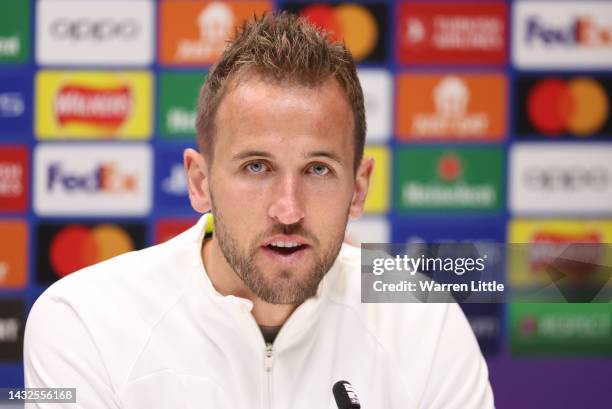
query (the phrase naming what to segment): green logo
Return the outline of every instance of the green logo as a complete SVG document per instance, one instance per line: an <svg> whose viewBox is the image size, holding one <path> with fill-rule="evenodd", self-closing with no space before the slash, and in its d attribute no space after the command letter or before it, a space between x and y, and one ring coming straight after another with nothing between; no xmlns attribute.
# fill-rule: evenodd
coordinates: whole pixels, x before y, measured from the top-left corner
<svg viewBox="0 0 612 409"><path fill-rule="evenodd" d="M160 133L163 137L172 138L195 138L196 109L197 101L200 89L203 84L206 77L206 73L185 73L173 72L171 73L163 73L160 78L160 106L159 125Z"/></svg>
<svg viewBox="0 0 612 409"><path fill-rule="evenodd" d="M608 303L553 303L549 304L539 303L511 303L509 307L510 311L511 350L513 356L612 356L612 306Z"/></svg>
<svg viewBox="0 0 612 409"><path fill-rule="evenodd" d="M24 0L18 0L14 1L0 1L0 63L23 63L27 61L29 55L30 41L30 1Z"/></svg>
<svg viewBox="0 0 612 409"><path fill-rule="evenodd" d="M415 147L413 148L401 148L396 152L394 190L396 194L394 206L401 211L437 211L460 210L501 210L503 203L502 197L504 154L501 148L441 148Z"/></svg>

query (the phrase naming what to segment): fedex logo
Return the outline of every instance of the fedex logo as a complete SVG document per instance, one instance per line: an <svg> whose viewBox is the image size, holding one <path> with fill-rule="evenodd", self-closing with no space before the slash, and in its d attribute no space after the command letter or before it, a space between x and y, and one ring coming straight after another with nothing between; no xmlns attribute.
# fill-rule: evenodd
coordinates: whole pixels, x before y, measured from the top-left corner
<svg viewBox="0 0 612 409"><path fill-rule="evenodd" d="M137 190L138 179L137 175L122 172L115 163L101 163L92 170L82 173L74 173L64 168L61 163L55 162L48 167L47 189L50 191L56 188L60 187L68 191L78 190L91 192L100 191L111 193L131 192Z"/></svg>
<svg viewBox="0 0 612 409"><path fill-rule="evenodd" d="M526 42L531 43L539 41L543 44L552 46L557 44L562 45L593 47L602 46L612 46L612 24L607 26L600 25L588 17L582 16L577 18L568 24L561 26L550 25L543 21L537 16L532 16L527 21Z"/></svg>
<svg viewBox="0 0 612 409"><path fill-rule="evenodd" d="M106 215L139 216L146 215L150 211L152 199L152 160L151 147L146 144L124 145L90 144L38 144L34 152L34 210L39 215Z"/></svg>
<svg viewBox="0 0 612 409"><path fill-rule="evenodd" d="M536 0L516 2L513 8L513 62L518 68L576 69L612 69L612 3L601 1L573 1L555 2Z"/></svg>

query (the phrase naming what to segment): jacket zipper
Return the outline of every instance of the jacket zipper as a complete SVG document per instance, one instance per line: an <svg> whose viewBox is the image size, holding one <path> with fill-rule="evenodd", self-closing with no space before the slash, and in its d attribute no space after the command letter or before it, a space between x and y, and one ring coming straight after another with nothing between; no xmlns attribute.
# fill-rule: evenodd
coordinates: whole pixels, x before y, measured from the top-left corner
<svg viewBox="0 0 612 409"><path fill-rule="evenodd" d="M267 381L267 405L268 409L272 409L272 377L273 355L273 345L270 343L266 343L265 352L264 364L266 373Z"/></svg>

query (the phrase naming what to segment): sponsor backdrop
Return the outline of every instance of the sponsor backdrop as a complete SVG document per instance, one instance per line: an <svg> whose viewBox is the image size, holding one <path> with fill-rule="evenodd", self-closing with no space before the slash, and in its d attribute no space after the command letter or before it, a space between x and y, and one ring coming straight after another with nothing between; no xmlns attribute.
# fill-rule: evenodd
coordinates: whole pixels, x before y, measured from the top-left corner
<svg viewBox="0 0 612 409"><path fill-rule="evenodd" d="M85 266L122 253L166 240L189 226L198 216L190 209L181 159L183 149L194 146L194 108L199 88L235 26L256 13L282 9L301 14L345 41L356 59L366 99L368 129L366 154L375 157L377 166L365 218L348 226L347 240L357 244L363 241L392 242L475 241L527 243L612 243L612 2L604 1L503 0L316 2L309 1L99 0L16 0L0 2L0 386L22 386L23 321L36 297L52 282ZM612 397L612 304L509 304L463 306L488 362L498 408L609 407ZM508 283L528 284L537 278L524 265L520 276L508 277Z"/></svg>

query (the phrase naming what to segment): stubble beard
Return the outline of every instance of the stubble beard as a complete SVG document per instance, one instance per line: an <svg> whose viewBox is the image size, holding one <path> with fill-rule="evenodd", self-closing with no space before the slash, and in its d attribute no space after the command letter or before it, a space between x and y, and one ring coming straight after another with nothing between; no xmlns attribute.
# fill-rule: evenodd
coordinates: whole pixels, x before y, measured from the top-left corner
<svg viewBox="0 0 612 409"><path fill-rule="evenodd" d="M268 231L259 235L253 240L253 244L250 249L242 250L234 238L227 230L222 213L212 205L215 227L214 231L224 258L236 274L257 297L268 303L275 304L287 304L298 305L316 294L320 282L333 265L340 251L344 237L344 230L335 238L327 250L323 249L320 255L314 254L314 264L304 277L296 277L296 272L288 269L282 270L273 276L268 275L255 265L253 261L259 249L256 243L274 234L301 234L310 238L314 243L316 247L320 247L317 239L310 234L300 225L275 225ZM348 221L348 211L346 217Z"/></svg>

